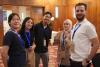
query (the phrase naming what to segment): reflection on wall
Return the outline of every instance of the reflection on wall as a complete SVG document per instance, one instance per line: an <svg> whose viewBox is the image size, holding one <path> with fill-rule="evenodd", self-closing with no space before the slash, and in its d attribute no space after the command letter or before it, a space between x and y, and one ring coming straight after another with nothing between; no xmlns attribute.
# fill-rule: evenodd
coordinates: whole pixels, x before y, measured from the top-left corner
<svg viewBox="0 0 100 67"><path fill-rule="evenodd" d="M4 35L10 28L8 22L8 16L13 12L10 10L3 10L3 25L4 29L3 27L4 31Z"/></svg>
<svg viewBox="0 0 100 67"><path fill-rule="evenodd" d="M72 13L73 11L72 16L74 18L76 18L75 12L75 8L71 9L73 10Z"/></svg>

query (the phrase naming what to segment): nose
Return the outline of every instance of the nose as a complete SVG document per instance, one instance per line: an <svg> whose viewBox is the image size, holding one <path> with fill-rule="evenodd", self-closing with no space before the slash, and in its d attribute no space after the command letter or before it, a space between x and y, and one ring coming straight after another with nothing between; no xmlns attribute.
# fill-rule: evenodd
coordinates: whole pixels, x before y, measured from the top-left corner
<svg viewBox="0 0 100 67"><path fill-rule="evenodd" d="M20 23L19 20L15 20L15 23Z"/></svg>

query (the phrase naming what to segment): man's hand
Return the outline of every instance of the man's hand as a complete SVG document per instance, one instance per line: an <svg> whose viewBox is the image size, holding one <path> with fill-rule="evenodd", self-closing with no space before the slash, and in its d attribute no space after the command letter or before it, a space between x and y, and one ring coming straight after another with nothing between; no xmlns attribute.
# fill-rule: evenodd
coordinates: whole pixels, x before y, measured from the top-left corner
<svg viewBox="0 0 100 67"><path fill-rule="evenodd" d="M82 62L83 67L87 67L87 66L90 62L90 60L86 58L86 60L85 58Z"/></svg>

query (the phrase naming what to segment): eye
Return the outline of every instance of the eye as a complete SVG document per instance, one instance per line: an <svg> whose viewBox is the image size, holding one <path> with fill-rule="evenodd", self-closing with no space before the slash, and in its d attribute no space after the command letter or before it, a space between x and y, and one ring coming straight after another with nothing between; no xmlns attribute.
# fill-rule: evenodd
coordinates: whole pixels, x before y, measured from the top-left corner
<svg viewBox="0 0 100 67"><path fill-rule="evenodd" d="M84 10L81 10L82 13Z"/></svg>
<svg viewBox="0 0 100 67"><path fill-rule="evenodd" d="M64 25L70 25L68 23L64 23Z"/></svg>
<svg viewBox="0 0 100 67"><path fill-rule="evenodd" d="M79 10L76 10L76 12L79 12Z"/></svg>

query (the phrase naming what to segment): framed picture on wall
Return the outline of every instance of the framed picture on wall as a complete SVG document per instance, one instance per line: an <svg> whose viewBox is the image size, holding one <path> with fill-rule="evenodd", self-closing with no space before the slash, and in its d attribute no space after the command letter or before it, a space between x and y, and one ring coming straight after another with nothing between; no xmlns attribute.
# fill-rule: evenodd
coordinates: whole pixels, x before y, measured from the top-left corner
<svg viewBox="0 0 100 67"><path fill-rule="evenodd" d="M3 21L7 21L8 20L8 16L12 13L12 10L3 10Z"/></svg>
<svg viewBox="0 0 100 67"><path fill-rule="evenodd" d="M6 21L7 21L7 11L3 11L3 20Z"/></svg>
<svg viewBox="0 0 100 67"><path fill-rule="evenodd" d="M4 29L3 27L4 31L4 36L5 34L10 28L8 22L8 17L12 12L12 10L3 10L3 25Z"/></svg>

